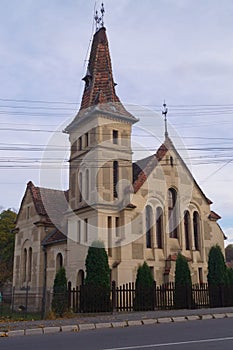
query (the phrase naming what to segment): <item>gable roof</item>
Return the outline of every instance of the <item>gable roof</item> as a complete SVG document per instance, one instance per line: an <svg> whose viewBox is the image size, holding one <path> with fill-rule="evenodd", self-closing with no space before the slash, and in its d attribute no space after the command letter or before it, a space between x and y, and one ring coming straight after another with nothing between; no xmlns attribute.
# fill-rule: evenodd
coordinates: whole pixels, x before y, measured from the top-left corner
<svg viewBox="0 0 233 350"><path fill-rule="evenodd" d="M206 197L206 196L194 178L192 174L180 155L174 146L172 141L171 140L167 135L164 142L161 146L160 146L155 155L150 156L139 161L133 165L133 185L134 193L136 193L141 187L147 179L148 177L157 165L163 158L169 150L172 150L176 155L179 159L192 179L194 183L197 187L208 204L212 204L212 201Z"/></svg>
<svg viewBox="0 0 233 350"><path fill-rule="evenodd" d="M32 198L36 212L39 216L43 216L47 223L52 223L52 221L56 221L56 224L61 225L62 220L64 214L67 209L68 205L68 191L64 191L40 187L36 187L31 181L29 181L23 198L17 218L16 223L17 223L18 218L21 211L24 200L28 192L29 192ZM64 199L65 196L65 201Z"/></svg>
<svg viewBox="0 0 233 350"><path fill-rule="evenodd" d="M67 241L67 236L59 230L56 228L53 230L47 235L41 243L44 246L65 242Z"/></svg>

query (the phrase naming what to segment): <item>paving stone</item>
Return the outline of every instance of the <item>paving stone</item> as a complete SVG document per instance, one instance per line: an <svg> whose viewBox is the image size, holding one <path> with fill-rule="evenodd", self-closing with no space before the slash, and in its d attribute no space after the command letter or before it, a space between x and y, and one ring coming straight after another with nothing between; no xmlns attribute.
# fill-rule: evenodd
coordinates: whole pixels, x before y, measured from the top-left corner
<svg viewBox="0 0 233 350"><path fill-rule="evenodd" d="M41 328L36 328L32 329L26 329L25 331L25 335L32 335L43 334L43 329Z"/></svg>
<svg viewBox="0 0 233 350"><path fill-rule="evenodd" d="M9 337L18 336L24 336L25 335L25 331L23 330L13 330L15 331L10 331L7 333Z"/></svg>
<svg viewBox="0 0 233 350"><path fill-rule="evenodd" d="M187 320L190 321L196 320L200 320L200 317L197 315L190 315L186 316Z"/></svg>
<svg viewBox="0 0 233 350"><path fill-rule="evenodd" d="M142 325L142 321L140 320L130 320L128 321L127 322L128 326L137 326Z"/></svg>
<svg viewBox="0 0 233 350"><path fill-rule="evenodd" d="M106 328L111 328L112 326L113 325L109 322L104 322L106 323L96 323L95 325L97 329Z"/></svg>
<svg viewBox="0 0 233 350"><path fill-rule="evenodd" d="M128 324L124 321L125 322L112 322L112 326L113 328L122 327L126 327L127 325Z"/></svg>
<svg viewBox="0 0 233 350"><path fill-rule="evenodd" d="M169 317L161 317L163 318L158 318L158 323L167 323L172 322L172 319Z"/></svg>
<svg viewBox="0 0 233 350"><path fill-rule="evenodd" d="M226 317L231 318L233 317L233 313L226 313Z"/></svg>
<svg viewBox="0 0 233 350"><path fill-rule="evenodd" d="M142 322L144 325L154 324L158 323L158 320L156 319L143 319Z"/></svg>
<svg viewBox="0 0 233 350"><path fill-rule="evenodd" d="M203 320L213 319L213 315L209 314L206 314L201 316L202 317L202 321Z"/></svg>
<svg viewBox="0 0 233 350"><path fill-rule="evenodd" d="M173 322L183 322L188 320L184 317L186 316L179 316L175 317L172 317Z"/></svg>
<svg viewBox="0 0 233 350"><path fill-rule="evenodd" d="M226 316L226 314L218 313L220 314L213 314L213 316L215 319L219 319L227 317Z"/></svg>
<svg viewBox="0 0 233 350"><path fill-rule="evenodd" d="M43 330L44 330L44 334L57 333L61 331L60 327L44 327Z"/></svg>
<svg viewBox="0 0 233 350"><path fill-rule="evenodd" d="M80 331L88 330L92 330L95 329L95 324L93 323L91 324L79 324L78 326Z"/></svg>
<svg viewBox="0 0 233 350"><path fill-rule="evenodd" d="M65 325L61 327L62 332L77 332L78 330L78 326L76 325Z"/></svg>

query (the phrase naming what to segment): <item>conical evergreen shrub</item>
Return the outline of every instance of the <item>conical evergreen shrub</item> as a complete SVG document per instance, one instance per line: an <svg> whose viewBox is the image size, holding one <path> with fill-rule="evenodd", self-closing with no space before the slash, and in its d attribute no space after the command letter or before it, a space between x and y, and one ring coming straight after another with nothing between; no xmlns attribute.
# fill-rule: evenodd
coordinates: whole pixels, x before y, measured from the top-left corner
<svg viewBox="0 0 233 350"><path fill-rule="evenodd" d="M192 284L190 271L187 260L181 253L179 253L176 260L175 277L175 283L174 302L174 306L176 309L189 308L192 306Z"/></svg>
<svg viewBox="0 0 233 350"><path fill-rule="evenodd" d="M53 289L52 310L57 316L63 316L63 315L68 309L68 302L67 283L66 272L64 267L61 267L56 274L54 281Z"/></svg>
<svg viewBox="0 0 233 350"><path fill-rule="evenodd" d="M148 265L145 261L143 264L138 267L136 281L135 290L134 309L135 311L139 311L154 310L155 306L155 284L150 267Z"/></svg>
<svg viewBox="0 0 233 350"><path fill-rule="evenodd" d="M90 247L89 247L85 263L86 267L86 277L84 286L81 286L81 307L83 312L101 312L110 311L111 307L110 302L110 270L108 262L108 257L103 242L99 241L94 241Z"/></svg>

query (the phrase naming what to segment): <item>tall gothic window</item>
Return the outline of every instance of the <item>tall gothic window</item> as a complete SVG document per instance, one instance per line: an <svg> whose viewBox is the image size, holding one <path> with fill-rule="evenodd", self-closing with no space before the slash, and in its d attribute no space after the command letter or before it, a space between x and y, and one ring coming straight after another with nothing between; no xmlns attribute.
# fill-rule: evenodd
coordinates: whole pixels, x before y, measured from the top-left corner
<svg viewBox="0 0 233 350"><path fill-rule="evenodd" d="M32 248L30 247L28 251L28 279L29 283L31 281L32 271Z"/></svg>
<svg viewBox="0 0 233 350"><path fill-rule="evenodd" d="M199 250L200 246L199 248L200 231L200 220L199 215L197 211L195 211L193 215L193 224L194 240L195 250Z"/></svg>
<svg viewBox="0 0 233 350"><path fill-rule="evenodd" d="M152 214L152 210L151 206L146 206L146 248L152 248L152 229L153 223Z"/></svg>
<svg viewBox="0 0 233 350"><path fill-rule="evenodd" d="M162 247L162 238L163 222L163 211L161 207L158 207L156 210L156 234L157 246L160 250Z"/></svg>
<svg viewBox="0 0 233 350"><path fill-rule="evenodd" d="M185 211L184 216L184 226L185 238L185 242L186 250L190 250L190 215L188 211Z"/></svg>
<svg viewBox="0 0 233 350"><path fill-rule="evenodd" d="M177 218L177 195L176 191L172 188L171 187L168 191L168 210L169 228L169 232L170 238L177 238L178 234L178 230L177 225L178 225Z"/></svg>
<svg viewBox="0 0 233 350"><path fill-rule="evenodd" d="M83 200L82 195L82 189L83 191L82 184L82 174L80 171L79 176L79 202L82 202L82 198Z"/></svg>
<svg viewBox="0 0 233 350"><path fill-rule="evenodd" d="M119 178L119 168L118 163L119 162L115 161L113 163L113 194L114 198L117 198L118 197L117 192L117 185Z"/></svg>
<svg viewBox="0 0 233 350"><path fill-rule="evenodd" d="M85 199L88 200L89 200L89 171L87 168L86 172L85 185Z"/></svg>

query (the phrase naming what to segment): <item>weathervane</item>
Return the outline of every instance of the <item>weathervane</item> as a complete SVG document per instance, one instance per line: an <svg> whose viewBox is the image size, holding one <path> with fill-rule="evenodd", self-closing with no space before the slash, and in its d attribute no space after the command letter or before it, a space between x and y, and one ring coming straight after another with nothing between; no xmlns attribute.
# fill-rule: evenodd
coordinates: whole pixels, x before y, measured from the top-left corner
<svg viewBox="0 0 233 350"><path fill-rule="evenodd" d="M101 15L99 16L97 9L96 11L94 19L96 23L96 30L97 32L100 28L104 27L104 14L105 12L104 5L102 2L101 6L101 10L100 8Z"/></svg>
<svg viewBox="0 0 233 350"><path fill-rule="evenodd" d="M165 137L168 137L167 122L167 116L168 110L167 106L165 102L165 99L163 105L162 115L164 115L165 129Z"/></svg>

